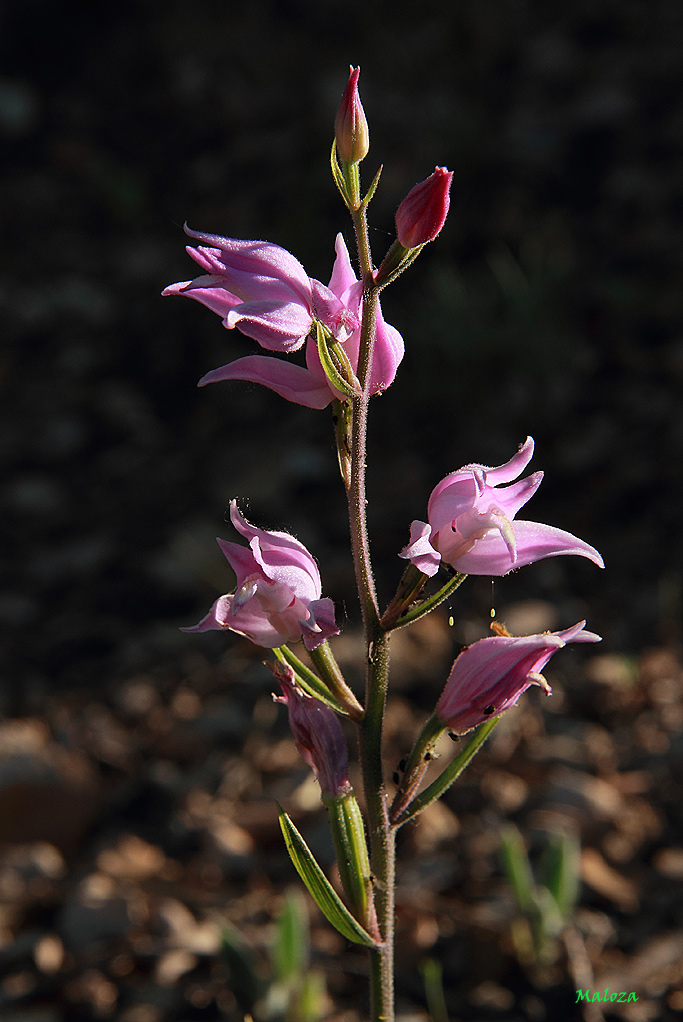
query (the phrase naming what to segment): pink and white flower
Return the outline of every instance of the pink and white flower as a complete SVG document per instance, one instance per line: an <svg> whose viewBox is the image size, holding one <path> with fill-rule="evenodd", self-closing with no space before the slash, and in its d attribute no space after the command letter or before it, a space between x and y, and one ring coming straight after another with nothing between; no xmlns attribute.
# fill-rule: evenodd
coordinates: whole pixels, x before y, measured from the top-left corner
<svg viewBox="0 0 683 1022"><path fill-rule="evenodd" d="M561 631L519 637L499 635L482 639L465 648L456 659L436 708L436 714L445 726L458 733L465 733L494 715L498 715L517 703L520 696L532 685L540 685L549 695L551 690L541 672L555 652L572 642L599 642L602 637L584 630L586 621L581 621L572 627Z"/></svg>
<svg viewBox="0 0 683 1022"><path fill-rule="evenodd" d="M516 520L516 514L538 489L543 477L543 472L536 472L514 483L533 456L534 440L529 437L510 461L496 469L473 463L446 476L432 491L428 504L428 522L413 521L408 545L398 555L411 561L425 575L434 576L442 561L461 573L501 576L516 568L551 556L580 555L604 568L603 558L593 547L569 533L546 524Z"/></svg>
<svg viewBox="0 0 683 1022"><path fill-rule="evenodd" d="M205 617L196 625L182 630L189 632L227 629L245 636L257 645L271 649L302 638L307 649L314 649L330 636L340 633L335 621L334 606L332 599L321 597L321 580L316 561L303 545L287 533L258 529L244 519L233 500L230 505L230 518L236 530L250 542L248 547L218 539L219 546L229 562L237 577L235 593L219 597Z"/></svg>
<svg viewBox="0 0 683 1022"><path fill-rule="evenodd" d="M313 408L323 408L340 395L328 380L319 359L316 342L310 335L316 320L322 323L344 347L355 372L358 362L362 308L362 283L355 277L343 237L339 234L335 242L336 258L329 286L309 277L297 259L280 246L260 241L245 241L195 232L186 227L186 233L202 242L198 247L187 246L188 253L208 273L193 280L170 285L162 295L184 295L199 301L221 317L226 328L237 328L267 350L283 354L294 352L306 344L306 367L269 356L253 355L240 358L208 373L199 382L199 386L226 380L243 380L264 385L289 401ZM400 333L384 322L379 307L370 376L371 394L382 393L392 382L405 351Z"/></svg>

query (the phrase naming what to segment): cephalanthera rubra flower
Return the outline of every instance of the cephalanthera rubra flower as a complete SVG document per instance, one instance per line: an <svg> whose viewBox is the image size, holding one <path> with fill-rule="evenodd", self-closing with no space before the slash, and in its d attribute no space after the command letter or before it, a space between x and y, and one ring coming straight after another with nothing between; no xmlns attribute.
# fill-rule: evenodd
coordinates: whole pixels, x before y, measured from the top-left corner
<svg viewBox="0 0 683 1022"><path fill-rule="evenodd" d="M298 751L304 760L313 770L319 782L323 796L337 797L349 793L351 788L348 776L348 755L346 742L339 719L331 708L307 694L296 684L293 671L288 665L279 663L270 667L280 684L283 695L273 695L274 701L285 704L288 710L289 722Z"/></svg>
<svg viewBox="0 0 683 1022"><path fill-rule="evenodd" d="M415 248L435 239L443 227L448 213L450 202L450 190L453 174L444 167L436 167L434 173L426 179L414 186L400 205L396 214L396 225L398 241L406 249Z"/></svg>
<svg viewBox="0 0 683 1022"><path fill-rule="evenodd" d="M583 556L604 568L602 557L593 547L569 533L545 524L515 520L516 514L535 492L542 481L543 473L538 471L514 483L533 456L534 440L529 437L512 459L502 466L491 468L477 464L468 465L446 476L432 491L428 504L428 523L417 520L412 523L409 543L398 555L409 560L421 571L430 576L435 574L442 560L464 574L504 575L516 568L548 557L573 554Z"/></svg>
<svg viewBox="0 0 683 1022"><path fill-rule="evenodd" d="M301 543L289 534L258 529L244 519L233 500L230 506L231 521L239 533L250 541L248 547L218 539L218 543L237 577L235 593L222 596L216 601L207 615L195 626L183 629L189 632L227 629L246 636L259 646L273 648L302 638L307 649L314 649L330 636L340 633L335 623L334 604L330 598L321 598L321 581L317 565L313 557Z"/></svg>
<svg viewBox="0 0 683 1022"><path fill-rule="evenodd" d="M227 380L244 380L265 386L291 402L321 410L340 395L328 380L319 358L315 340L309 336L316 319L343 345L355 372L358 363L362 309L362 285L353 272L348 251L340 233L335 241L336 259L328 287L307 276L303 267L293 255L278 246L263 242L243 241L194 232L186 228L186 233L206 243L196 248L188 246L187 251L209 274L192 280L171 285L161 293L191 297L221 316L225 327L236 327L269 351L285 354L295 351L306 342L306 367L269 356L253 355L240 358L208 373L199 382L199 386ZM381 393L392 383L404 352L403 340L397 330L385 323L378 305L375 340L370 373L371 394Z"/></svg>
<svg viewBox="0 0 683 1022"><path fill-rule="evenodd" d="M436 715L445 725L457 733L463 733L477 726L493 715L498 715L516 703L520 696L531 684L540 685L550 695L550 689L541 672L555 652L571 642L599 642L602 637L584 630L585 620L566 630L518 637L498 635L482 639L465 648L456 659L436 708Z"/></svg>
<svg viewBox="0 0 683 1022"><path fill-rule="evenodd" d="M369 151L369 134L367 120L360 99L358 91L358 80L360 72L360 67L350 67L349 79L345 88L335 121L335 136L337 149L340 159L347 163L357 163L363 160Z"/></svg>

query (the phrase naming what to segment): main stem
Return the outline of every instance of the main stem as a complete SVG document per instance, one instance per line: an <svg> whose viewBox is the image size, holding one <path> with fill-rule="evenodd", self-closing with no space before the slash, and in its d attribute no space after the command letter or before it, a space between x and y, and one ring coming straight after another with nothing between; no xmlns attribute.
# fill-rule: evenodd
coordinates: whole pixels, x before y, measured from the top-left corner
<svg viewBox="0 0 683 1022"><path fill-rule="evenodd" d="M374 879L375 906L382 943L370 951L371 1015L373 1022L394 1022L394 991L393 987L395 854L394 833L390 825L382 765L382 729L389 670L389 638L381 624L371 564L367 526L365 483L367 424L372 353L375 334L379 291L373 279L365 210L360 209L352 212L358 248L360 268L364 284L362 325L357 375L362 395L353 400L351 432L351 466L348 499L351 539L356 577L364 625L366 656L366 690L364 716L359 725L360 754L369 833L371 867Z"/></svg>

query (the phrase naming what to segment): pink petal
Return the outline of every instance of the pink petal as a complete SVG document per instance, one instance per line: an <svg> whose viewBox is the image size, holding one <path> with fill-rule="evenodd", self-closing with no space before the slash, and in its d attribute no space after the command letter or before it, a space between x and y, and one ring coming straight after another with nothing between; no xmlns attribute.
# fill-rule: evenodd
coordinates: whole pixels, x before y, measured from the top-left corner
<svg viewBox="0 0 683 1022"><path fill-rule="evenodd" d="M332 292L340 298L350 287L358 282L357 278L352 267L347 247L341 233L338 233L335 242L335 247L336 257L329 283L329 287Z"/></svg>
<svg viewBox="0 0 683 1022"><path fill-rule="evenodd" d="M335 396L325 382L319 382L308 369L270 356L251 355L241 358L208 373L199 381L198 386L228 380L239 380L251 382L265 386L287 400L310 408L321 409L327 406Z"/></svg>
<svg viewBox="0 0 683 1022"><path fill-rule="evenodd" d="M520 447L516 454L506 463L501 466L493 468L484 467L486 472L489 483L497 486L503 483L510 482L518 477L532 458L534 450L534 443L533 438L527 437L526 441Z"/></svg>
<svg viewBox="0 0 683 1022"><path fill-rule="evenodd" d="M220 282L221 278L213 275L197 277L191 281L181 282L169 286L162 291L162 296L181 295L191 298L199 302L224 319L235 306L240 304L241 300L230 293Z"/></svg>
<svg viewBox="0 0 683 1022"><path fill-rule="evenodd" d="M513 563L505 543L499 532L492 532L477 541L471 551L451 563L455 570L468 574L502 576L511 570L548 557L564 555L577 555L586 557L599 566L604 567L602 557L593 547L567 532L541 523L515 521L513 525L517 542L517 557Z"/></svg>
<svg viewBox="0 0 683 1022"><path fill-rule="evenodd" d="M230 329L238 326L241 332L255 340L265 349L281 352L293 352L303 346L312 324L312 319L306 308L298 304L273 301L250 301L239 305L230 310L224 321L224 325Z"/></svg>
<svg viewBox="0 0 683 1022"><path fill-rule="evenodd" d="M410 543L400 551L399 557L409 560L418 570L431 577L438 571L441 561L441 556L430 543L430 538L432 530L429 524L416 520L411 523Z"/></svg>
<svg viewBox="0 0 683 1022"><path fill-rule="evenodd" d="M303 624L303 641L306 649L311 650L316 648L331 636L339 634L340 630L336 624L334 604L331 598L327 597L310 602L308 609L311 615L311 620Z"/></svg>

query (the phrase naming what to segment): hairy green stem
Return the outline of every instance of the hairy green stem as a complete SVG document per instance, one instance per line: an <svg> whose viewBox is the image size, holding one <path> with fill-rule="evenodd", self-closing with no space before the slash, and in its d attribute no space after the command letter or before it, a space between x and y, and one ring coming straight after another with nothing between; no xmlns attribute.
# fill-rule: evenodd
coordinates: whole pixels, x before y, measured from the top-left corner
<svg viewBox="0 0 683 1022"><path fill-rule="evenodd" d="M362 321L357 376L362 394L352 400L350 485L348 491L349 518L353 556L364 627L366 655L366 688L364 717L358 724L361 763L366 807L376 916L382 942L370 952L370 993L372 1022L394 1022L393 978L395 855L394 833L390 825L382 764L382 731L389 672L389 638L381 626L371 562L367 526L365 484L367 421L370 384L370 370L376 327L379 290L374 283L365 209L352 211L358 249L360 271L364 284Z"/></svg>

